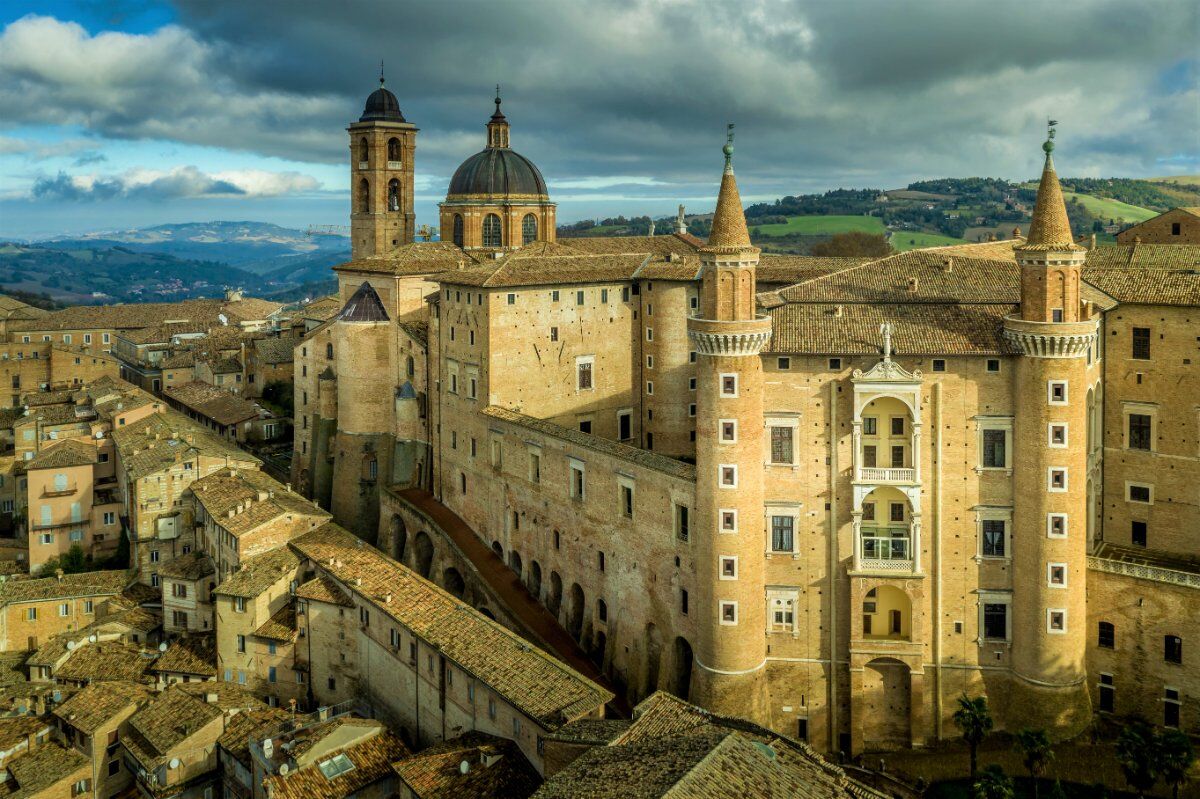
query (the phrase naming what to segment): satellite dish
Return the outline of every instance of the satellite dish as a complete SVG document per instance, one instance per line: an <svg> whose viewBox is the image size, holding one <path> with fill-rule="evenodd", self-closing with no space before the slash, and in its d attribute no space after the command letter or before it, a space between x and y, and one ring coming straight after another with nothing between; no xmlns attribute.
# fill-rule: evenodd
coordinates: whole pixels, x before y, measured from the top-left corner
<svg viewBox="0 0 1200 799"><path fill-rule="evenodd" d="M181 761L177 758L172 758L169 762L169 769L175 769L179 767Z"/></svg>
<svg viewBox="0 0 1200 799"><path fill-rule="evenodd" d="M74 641L68 641L66 647L68 651L73 651L77 647L77 643Z"/></svg>
<svg viewBox="0 0 1200 799"><path fill-rule="evenodd" d="M160 652L166 652L168 648L168 644L165 642L163 642L159 644L158 648Z"/></svg>
<svg viewBox="0 0 1200 799"><path fill-rule="evenodd" d="M462 775L466 775L470 769L470 763L466 760L461 761L459 766L459 770Z"/></svg>
<svg viewBox="0 0 1200 799"><path fill-rule="evenodd" d="M95 634L93 634L88 637L89 642L94 643L98 642L98 636Z"/></svg>
<svg viewBox="0 0 1200 799"><path fill-rule="evenodd" d="M98 441L99 440L104 438L104 433L101 429L95 432L95 437Z"/></svg>
<svg viewBox="0 0 1200 799"><path fill-rule="evenodd" d="M279 767L279 774L282 776L286 776L290 771L290 766L286 763L282 763Z"/></svg>

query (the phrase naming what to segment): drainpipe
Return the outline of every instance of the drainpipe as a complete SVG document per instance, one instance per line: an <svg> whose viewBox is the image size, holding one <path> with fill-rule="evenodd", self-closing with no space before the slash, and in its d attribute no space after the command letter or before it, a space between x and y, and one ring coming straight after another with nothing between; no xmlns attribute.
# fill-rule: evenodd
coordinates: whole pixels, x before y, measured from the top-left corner
<svg viewBox="0 0 1200 799"><path fill-rule="evenodd" d="M942 565L941 540L942 526L942 439L943 435L942 418L942 386L939 381L933 386L934 418L934 433L933 438L935 466L933 470L934 490L932 553L933 566L931 578L934 582L934 615L933 648L935 695L935 739L940 742L943 732L943 685L942 662L942 598L943 582L941 573Z"/></svg>
<svg viewBox="0 0 1200 799"><path fill-rule="evenodd" d="M829 466L830 494L830 510L828 514L828 581L830 666L828 684L829 751L837 751L838 733L837 683L838 679L837 638L837 603L836 596L839 572L838 549L837 505L838 456L837 413L838 381L834 380L829 383L830 393L829 413L830 423L830 462Z"/></svg>

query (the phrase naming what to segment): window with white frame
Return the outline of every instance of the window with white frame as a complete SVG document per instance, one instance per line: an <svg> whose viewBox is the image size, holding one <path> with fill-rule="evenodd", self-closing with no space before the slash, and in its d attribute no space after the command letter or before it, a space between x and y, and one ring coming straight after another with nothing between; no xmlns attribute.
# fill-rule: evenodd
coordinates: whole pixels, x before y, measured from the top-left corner
<svg viewBox="0 0 1200 799"><path fill-rule="evenodd" d="M978 419L979 468L983 470L996 469L1010 470L1012 466L1012 451L1013 417L988 417Z"/></svg>
<svg viewBox="0 0 1200 799"><path fill-rule="evenodd" d="M1068 535L1068 515L1064 513L1050 513L1047 517L1047 537L1052 538L1066 538Z"/></svg>
<svg viewBox="0 0 1200 799"><path fill-rule="evenodd" d="M1048 470L1048 478L1047 491L1054 493L1060 493L1068 491L1068 473L1066 467L1050 467Z"/></svg>
<svg viewBox="0 0 1200 799"><path fill-rule="evenodd" d="M737 419L719 419L719 431L721 443L737 443Z"/></svg>
<svg viewBox="0 0 1200 799"><path fill-rule="evenodd" d="M786 512L782 509L774 508L768 508L769 529L768 534L768 551L774 553L783 553L788 554L795 553L795 532L797 513L794 511Z"/></svg>
<svg viewBox="0 0 1200 799"><path fill-rule="evenodd" d="M767 462L772 465L784 465L789 466L796 465L797 461L796 441L798 437L798 430L799 420L794 417L768 417L766 423L769 433L767 443L768 449Z"/></svg>
<svg viewBox="0 0 1200 799"><path fill-rule="evenodd" d="M1047 586L1055 588L1063 588L1067 587L1067 563L1047 563Z"/></svg>
<svg viewBox="0 0 1200 799"><path fill-rule="evenodd" d="M585 356L580 356L576 358L577 389L581 391L590 390L594 390L594 356L589 355Z"/></svg>
<svg viewBox="0 0 1200 799"><path fill-rule="evenodd" d="M1047 632L1051 634L1067 634L1067 610L1064 608L1048 608L1046 614Z"/></svg>
<svg viewBox="0 0 1200 799"><path fill-rule="evenodd" d="M725 533L738 533L738 511L735 509L721 509L718 511L720 522L720 532Z"/></svg>
<svg viewBox="0 0 1200 799"><path fill-rule="evenodd" d="M1056 422L1048 424L1048 447L1053 448L1068 448L1068 424Z"/></svg>
<svg viewBox="0 0 1200 799"><path fill-rule="evenodd" d="M1048 393L1048 403L1051 405L1057 405L1059 406L1068 404L1068 383L1064 380L1052 380L1047 383Z"/></svg>
<svg viewBox="0 0 1200 799"><path fill-rule="evenodd" d="M983 558L1011 558L1011 526L1012 512L1011 508L995 507L993 508L980 508L977 512L977 520L979 536L979 556Z"/></svg>
<svg viewBox="0 0 1200 799"><path fill-rule="evenodd" d="M1129 402L1122 403L1124 443L1125 448L1133 450L1154 451L1157 423L1157 406L1151 403Z"/></svg>
<svg viewBox="0 0 1200 799"><path fill-rule="evenodd" d="M738 620L738 603L735 601L719 601L719 620L721 625L731 626L737 624Z"/></svg>
<svg viewBox="0 0 1200 799"><path fill-rule="evenodd" d="M738 394L738 375L735 373L724 373L720 375L721 397L737 398Z"/></svg>
<svg viewBox="0 0 1200 799"><path fill-rule="evenodd" d="M798 595L795 591L768 590L767 595L768 632L795 632L795 607Z"/></svg>
<svg viewBox="0 0 1200 799"><path fill-rule="evenodd" d="M719 579L724 580L736 580L738 576L738 558L735 556L721 556L719 562Z"/></svg>
<svg viewBox="0 0 1200 799"><path fill-rule="evenodd" d="M582 461L571 459L569 463L570 473L569 496L574 499L581 500L585 499L585 467Z"/></svg>
<svg viewBox="0 0 1200 799"><path fill-rule="evenodd" d="M738 473L736 464L721 464L718 466L719 480L719 484L721 488L730 489L735 489L738 485Z"/></svg>
<svg viewBox="0 0 1200 799"><path fill-rule="evenodd" d="M981 641L1011 641L1011 592L1002 592L979 591L979 636Z"/></svg>

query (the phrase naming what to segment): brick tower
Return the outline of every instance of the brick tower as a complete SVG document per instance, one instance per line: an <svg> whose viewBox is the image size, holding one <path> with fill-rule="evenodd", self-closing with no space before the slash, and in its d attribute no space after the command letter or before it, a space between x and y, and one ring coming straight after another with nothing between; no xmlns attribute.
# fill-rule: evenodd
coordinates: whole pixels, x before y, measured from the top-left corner
<svg viewBox="0 0 1200 799"><path fill-rule="evenodd" d="M1043 147L1046 157L1028 238L1014 249L1021 276L1021 311L1005 320L1005 338L1021 351L1016 364L1014 450L1014 498L1012 629L1013 692L1007 704L1021 715L1022 725L1047 728L1062 736L1078 730L1090 719L1090 702L1085 680L1087 516L1086 400L1090 354L1095 343L1099 321L1080 297L1081 274L1087 254L1074 243L1059 182L1052 163L1053 126Z"/></svg>
<svg viewBox="0 0 1200 799"><path fill-rule="evenodd" d="M755 275L759 250L751 245L732 165L732 128L725 149L725 166L709 239L701 254L700 317L688 319L688 336L697 352L696 531L695 545L699 592L693 699L711 710L755 718L765 711L765 644L763 464L763 377L760 353L770 337L770 319L756 314Z"/></svg>
<svg viewBox="0 0 1200 799"><path fill-rule="evenodd" d="M413 184L414 180L413 161L417 128L404 119L395 95L384 87L384 78L381 70L380 87L367 98L362 117L347 128L350 138L352 255L353 259L383 257L414 240Z"/></svg>

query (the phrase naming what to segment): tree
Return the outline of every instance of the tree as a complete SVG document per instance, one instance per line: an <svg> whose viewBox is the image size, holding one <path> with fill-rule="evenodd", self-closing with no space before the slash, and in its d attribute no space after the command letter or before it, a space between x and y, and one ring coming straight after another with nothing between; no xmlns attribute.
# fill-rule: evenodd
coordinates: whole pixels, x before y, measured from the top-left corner
<svg viewBox="0 0 1200 799"><path fill-rule="evenodd" d="M834 235L829 239L813 246L811 251L814 256L833 257L849 257L856 256L883 257L894 254L894 250L884 235L855 231Z"/></svg>
<svg viewBox="0 0 1200 799"><path fill-rule="evenodd" d="M1054 757L1046 731L1039 729L1023 729L1017 733L1015 745L1017 750L1022 754L1024 765L1032 779L1034 799L1039 799L1039 780Z"/></svg>
<svg viewBox="0 0 1200 799"><path fill-rule="evenodd" d="M1122 730L1116 742L1116 757L1128 784L1142 797L1154 787L1159 777L1159 767L1155 732L1145 720L1135 719Z"/></svg>
<svg viewBox="0 0 1200 799"><path fill-rule="evenodd" d="M1157 751L1159 766L1164 782L1172 787L1172 796L1178 799L1180 787L1188 781L1190 769L1197 756L1188 735L1176 729L1163 732L1157 739Z"/></svg>
<svg viewBox="0 0 1200 799"><path fill-rule="evenodd" d="M992 764L985 768L977 781L973 779L972 790L972 799L1014 799L1015 794L1013 780L1006 775L999 765Z"/></svg>
<svg viewBox="0 0 1200 799"><path fill-rule="evenodd" d="M965 692L958 698L959 707L953 715L953 721L960 730L964 741L969 745L970 759L970 777L974 782L977 772L977 757L979 745L993 728L994 722L989 710L986 697L969 698Z"/></svg>

